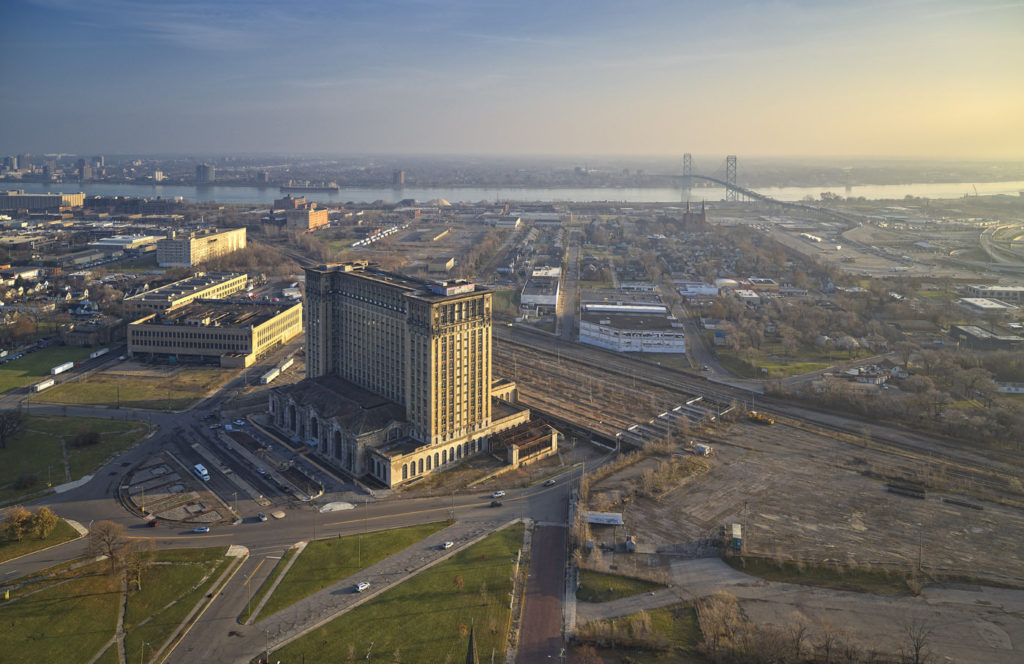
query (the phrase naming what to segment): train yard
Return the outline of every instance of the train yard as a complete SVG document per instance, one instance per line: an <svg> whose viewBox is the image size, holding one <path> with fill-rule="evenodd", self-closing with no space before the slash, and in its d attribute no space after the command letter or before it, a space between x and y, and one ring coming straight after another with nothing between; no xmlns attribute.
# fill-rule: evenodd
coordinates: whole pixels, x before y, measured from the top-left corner
<svg viewBox="0 0 1024 664"><path fill-rule="evenodd" d="M708 538L729 522L745 523L746 551L780 558L903 568L919 565L936 574L987 576L1019 583L1024 577L1024 558L1017 543L1024 538L1024 499L1019 468L1008 451L971 449L963 444L881 424L863 422L752 394L590 347L534 341L533 334L521 341L503 330L495 341L495 374L516 379L522 403L606 438L640 446L627 433L639 423L653 437L699 438L714 446L710 471L690 479L685 486L656 501L644 499L601 506L624 512L628 531L639 535L645 550L679 551ZM699 428L691 420L657 419L659 415L695 399L714 407L735 406L744 416L754 395L757 409L770 414L775 424L759 423L747 417L710 418ZM621 497L621 478L614 474L592 487L592 497ZM915 491L898 493L891 486L911 487Z"/></svg>

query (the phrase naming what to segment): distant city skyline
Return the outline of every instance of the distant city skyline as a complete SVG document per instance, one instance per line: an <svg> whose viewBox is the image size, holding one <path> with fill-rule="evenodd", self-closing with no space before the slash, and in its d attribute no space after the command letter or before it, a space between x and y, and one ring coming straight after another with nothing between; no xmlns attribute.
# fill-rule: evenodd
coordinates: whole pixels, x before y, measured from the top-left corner
<svg viewBox="0 0 1024 664"><path fill-rule="evenodd" d="M0 5L0 35L8 53L0 68L0 153L322 153L534 155L672 155L688 153L823 157L835 155L951 159L1024 159L1024 2L920 0L839 3L800 1L764 3L622 2L349 2L191 1L146 6L127 0L10 0Z"/></svg>

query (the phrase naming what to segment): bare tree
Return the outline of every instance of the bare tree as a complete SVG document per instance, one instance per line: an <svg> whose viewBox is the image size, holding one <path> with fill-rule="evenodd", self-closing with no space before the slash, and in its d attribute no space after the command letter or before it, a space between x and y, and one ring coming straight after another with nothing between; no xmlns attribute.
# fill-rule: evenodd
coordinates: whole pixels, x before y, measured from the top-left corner
<svg viewBox="0 0 1024 664"><path fill-rule="evenodd" d="M24 417L21 409L13 409L0 411L0 448L5 449L7 446L8 440L18 433L24 424Z"/></svg>
<svg viewBox="0 0 1024 664"><path fill-rule="evenodd" d="M123 525L104 520L95 524L89 533L89 550L92 555L106 555L110 562L112 572L119 562L127 541L124 534L125 530Z"/></svg>
<svg viewBox="0 0 1024 664"><path fill-rule="evenodd" d="M906 640L906 650L902 651L903 661L912 664L924 664L932 660L931 654L928 650L928 645L935 630L925 619L914 618L904 623L902 631Z"/></svg>

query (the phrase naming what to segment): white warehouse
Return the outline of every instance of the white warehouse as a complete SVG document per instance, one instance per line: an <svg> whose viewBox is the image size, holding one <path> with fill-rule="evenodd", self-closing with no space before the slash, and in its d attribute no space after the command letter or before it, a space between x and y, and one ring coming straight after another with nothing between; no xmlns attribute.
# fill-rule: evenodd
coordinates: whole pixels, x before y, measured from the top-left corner
<svg viewBox="0 0 1024 664"><path fill-rule="evenodd" d="M626 304L586 303L581 306L579 341L585 343L620 352L673 353L686 353L685 336L682 323L668 312L665 306L658 304Z"/></svg>

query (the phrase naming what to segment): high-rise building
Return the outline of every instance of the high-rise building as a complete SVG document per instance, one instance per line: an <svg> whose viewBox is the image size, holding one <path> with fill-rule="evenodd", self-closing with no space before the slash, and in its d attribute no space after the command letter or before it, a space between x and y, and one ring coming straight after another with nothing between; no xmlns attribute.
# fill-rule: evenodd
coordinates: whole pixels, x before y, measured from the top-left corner
<svg viewBox="0 0 1024 664"><path fill-rule="evenodd" d="M354 476L368 475L390 487L438 470L485 450L490 435L529 423L529 410L513 405L514 383L492 381L491 356L492 292L468 282L428 282L378 270L359 262L306 268L306 381L271 392L270 409L277 426L315 446L320 453ZM553 433L547 449L555 449Z"/></svg>
<svg viewBox="0 0 1024 664"><path fill-rule="evenodd" d="M246 228L219 230L215 228L209 228L187 232L172 231L169 236L157 242L157 262L160 267L191 266L232 252L246 247Z"/></svg>
<svg viewBox="0 0 1024 664"><path fill-rule="evenodd" d="M405 185L405 174L403 170L394 170L392 178L392 185L398 187Z"/></svg>
<svg viewBox="0 0 1024 664"><path fill-rule="evenodd" d="M206 163L203 163L196 166L196 181L202 183L210 183L215 181L216 177L216 170L214 166Z"/></svg>

